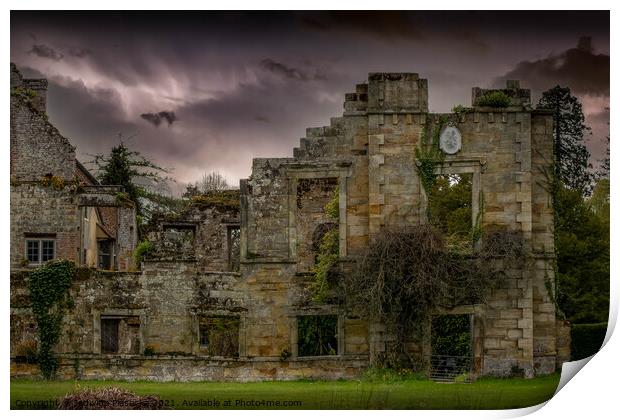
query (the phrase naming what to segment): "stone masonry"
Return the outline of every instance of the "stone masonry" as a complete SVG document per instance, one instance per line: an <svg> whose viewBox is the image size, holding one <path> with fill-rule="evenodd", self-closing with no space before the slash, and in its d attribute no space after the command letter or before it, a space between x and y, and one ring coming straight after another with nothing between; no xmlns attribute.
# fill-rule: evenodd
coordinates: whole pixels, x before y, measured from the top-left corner
<svg viewBox="0 0 620 420"><path fill-rule="evenodd" d="M383 327L352 315L336 303L317 305L308 299L307 288L315 262L317 238L328 228L338 228L340 265L350 268L371 240L386 226L404 226L425 223L426 195L418 174L415 150L419 145L424 128L442 116L428 112L428 82L414 73L370 73L367 82L345 95L343 116L332 118L329 126L309 128L290 158L255 158L251 177L240 182L239 209L205 206L171 220L161 219L149 237L156 249L137 271L129 273L92 271L75 282L71 290L76 306L65 318L64 333L58 348L62 361L59 373L62 377L175 380L242 380L354 377L376 360L390 340ZM554 280L553 214L550 195L545 188L545 174L552 162L552 113L531 109L529 92L511 80L503 90L512 100L507 108L476 107L476 100L488 90L473 88L471 109L459 115L455 126L463 137L460 151L447 155L436 173L472 174L472 217L481 219L481 227L501 226L524 233L528 250L528 264L508 270L508 278L493 291L486 303L445 309L448 314L470 314L472 322L473 374L506 376L520 371L527 377L554 372L568 356L567 327L556 320L554 305L548 291ZM37 335L30 311L26 283L29 270L13 268L11 279L11 343L13 376L36 376L36 367L18 361L20 343ZM330 316L336 318L336 349L330 354L307 356L299 354L298 329L303 316ZM227 354L213 354L214 332L204 328L219 321L229 326L223 339L237 350ZM45 193L45 200L64 200L38 186L28 184L14 196L27 201ZM68 157L59 159L55 174L74 162L72 147L60 140L50 153ZM24 176L29 156L11 148L16 177ZM239 228L239 267L231 266L231 230ZM330 220L325 214L324 206L338 191L339 221ZM107 347L109 326L116 327L118 348ZM411 343L411 350L427 356L429 342ZM11 250L15 262L23 252L17 243ZM12 226L20 220L12 202ZM77 224L68 209L66 225ZM67 239L68 249L75 246L75 239ZM51 226L47 230L66 228Z"/></svg>

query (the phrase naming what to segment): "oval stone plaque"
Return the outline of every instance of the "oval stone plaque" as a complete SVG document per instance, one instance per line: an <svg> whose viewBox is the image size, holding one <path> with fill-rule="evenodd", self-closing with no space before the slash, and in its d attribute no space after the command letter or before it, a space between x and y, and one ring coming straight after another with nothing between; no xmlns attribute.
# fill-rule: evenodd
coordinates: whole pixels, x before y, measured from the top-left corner
<svg viewBox="0 0 620 420"><path fill-rule="evenodd" d="M461 150L461 134L459 130L454 126L448 126L444 128L440 135L439 144L440 148L444 153L449 154L454 154Z"/></svg>

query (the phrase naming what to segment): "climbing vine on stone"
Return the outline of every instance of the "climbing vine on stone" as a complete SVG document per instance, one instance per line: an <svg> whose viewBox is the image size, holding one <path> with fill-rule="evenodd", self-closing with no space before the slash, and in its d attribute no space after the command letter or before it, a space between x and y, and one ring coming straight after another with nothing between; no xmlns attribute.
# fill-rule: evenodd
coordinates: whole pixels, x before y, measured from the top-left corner
<svg viewBox="0 0 620 420"><path fill-rule="evenodd" d="M76 272L74 263L66 260L57 260L47 263L30 273L28 284L32 306L32 310L38 326L38 336L39 340L37 358L43 376L47 379L53 378L58 367L58 360L53 350L54 346L58 343L60 337L63 317L65 312L72 304L69 291Z"/></svg>
<svg viewBox="0 0 620 420"><path fill-rule="evenodd" d="M439 146L439 138L444 125L448 122L448 118L442 115L436 124L429 122L424 126L419 144L415 151L415 155L418 173L421 179L422 184L426 192L431 191L436 179L436 175L434 172L437 165L441 165L444 160L444 155Z"/></svg>
<svg viewBox="0 0 620 420"><path fill-rule="evenodd" d="M339 230L338 226L339 216L339 188L335 188L333 197L325 206L325 213L332 219L334 223L332 227L324 233L320 241L315 265L313 269L313 282L310 288L312 295L312 300L318 303L325 303L329 295L331 288L330 281L330 275L338 261L339 257Z"/></svg>

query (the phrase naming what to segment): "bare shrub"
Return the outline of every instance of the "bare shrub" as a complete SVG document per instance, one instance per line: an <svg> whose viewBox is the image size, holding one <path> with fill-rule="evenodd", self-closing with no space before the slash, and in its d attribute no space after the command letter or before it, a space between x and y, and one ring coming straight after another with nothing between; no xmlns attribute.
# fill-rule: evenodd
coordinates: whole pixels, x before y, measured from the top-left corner
<svg viewBox="0 0 620 420"><path fill-rule="evenodd" d="M164 402L157 396L152 395L140 396L125 389L114 387L107 387L94 389L88 388L81 388L74 392L63 397L59 402L58 409L75 410L126 410L130 409L141 410L152 410L164 408Z"/></svg>
<svg viewBox="0 0 620 420"><path fill-rule="evenodd" d="M354 272L343 278L343 293L348 310L367 317L373 322L382 322L395 337L395 342L388 346L386 360L399 359L407 337L424 335L424 327L432 315L440 310L466 304L484 303L489 291L498 285L508 267L523 256L521 234L514 232L499 230L484 234L478 246L465 252L447 246L443 234L435 227L428 225L402 226L386 228L375 238L361 258Z"/></svg>

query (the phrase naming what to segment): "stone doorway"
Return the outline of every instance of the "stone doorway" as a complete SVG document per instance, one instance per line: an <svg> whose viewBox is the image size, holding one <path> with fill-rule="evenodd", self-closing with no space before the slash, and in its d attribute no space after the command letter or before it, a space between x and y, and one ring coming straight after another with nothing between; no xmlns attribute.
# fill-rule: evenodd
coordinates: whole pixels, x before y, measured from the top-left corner
<svg viewBox="0 0 620 420"><path fill-rule="evenodd" d="M429 376L431 380L452 382L456 380L469 381L473 366L473 316L469 314L460 314L458 315L439 315L434 317L431 322L431 348Z"/></svg>

